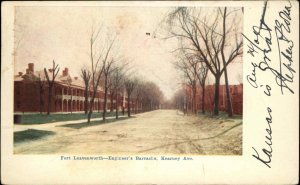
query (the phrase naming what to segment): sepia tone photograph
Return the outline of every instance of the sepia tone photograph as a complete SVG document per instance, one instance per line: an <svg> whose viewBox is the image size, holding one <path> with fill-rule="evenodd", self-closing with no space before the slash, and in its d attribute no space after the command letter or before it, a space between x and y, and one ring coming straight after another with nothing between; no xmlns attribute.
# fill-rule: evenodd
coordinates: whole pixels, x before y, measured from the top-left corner
<svg viewBox="0 0 300 185"><path fill-rule="evenodd" d="M168 7L78 6L16 6L14 10L14 50L13 57L14 63L13 154L86 154L171 155L243 155L243 39L242 35L244 11L242 7Z"/></svg>

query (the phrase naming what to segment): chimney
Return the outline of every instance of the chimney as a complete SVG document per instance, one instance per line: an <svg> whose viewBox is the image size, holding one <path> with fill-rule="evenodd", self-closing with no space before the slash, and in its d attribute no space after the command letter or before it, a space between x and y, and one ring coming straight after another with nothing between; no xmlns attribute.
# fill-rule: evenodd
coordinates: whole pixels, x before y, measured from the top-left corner
<svg viewBox="0 0 300 185"><path fill-rule="evenodd" d="M63 76L68 76L68 68L65 68L63 71Z"/></svg>
<svg viewBox="0 0 300 185"><path fill-rule="evenodd" d="M34 73L34 63L29 63L28 66L29 71L32 73Z"/></svg>
<svg viewBox="0 0 300 185"><path fill-rule="evenodd" d="M69 75L68 70L68 68L65 68L65 75L68 76Z"/></svg>
<svg viewBox="0 0 300 185"><path fill-rule="evenodd" d="M74 77L75 80L79 80L78 79L77 75L76 77Z"/></svg>
<svg viewBox="0 0 300 185"><path fill-rule="evenodd" d="M29 69L26 69L26 74L29 74Z"/></svg>
<svg viewBox="0 0 300 185"><path fill-rule="evenodd" d="M65 70L63 70L62 73L63 76L65 76Z"/></svg>
<svg viewBox="0 0 300 185"><path fill-rule="evenodd" d="M18 72L19 76L22 76L24 74L22 72Z"/></svg>

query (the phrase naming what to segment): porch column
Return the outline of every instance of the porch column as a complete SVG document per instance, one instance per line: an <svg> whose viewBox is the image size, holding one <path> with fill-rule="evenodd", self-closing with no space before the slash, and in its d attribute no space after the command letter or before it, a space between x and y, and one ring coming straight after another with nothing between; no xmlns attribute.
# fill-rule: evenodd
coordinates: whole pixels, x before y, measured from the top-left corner
<svg viewBox="0 0 300 185"><path fill-rule="evenodd" d="M70 91L71 89L71 99L70 97L71 101L71 105L70 108L71 108L70 112L73 112L73 89L71 87Z"/></svg>
<svg viewBox="0 0 300 185"><path fill-rule="evenodd" d="M61 107L62 105L61 109L63 113L63 100L64 92L64 88L62 86L62 94L61 99L62 103Z"/></svg>

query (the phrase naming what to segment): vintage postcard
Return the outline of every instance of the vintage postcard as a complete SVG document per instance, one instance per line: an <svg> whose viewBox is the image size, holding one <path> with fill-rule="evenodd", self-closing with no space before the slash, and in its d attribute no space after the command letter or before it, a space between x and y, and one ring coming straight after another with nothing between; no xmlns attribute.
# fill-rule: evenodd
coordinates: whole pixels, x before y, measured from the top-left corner
<svg viewBox="0 0 300 185"><path fill-rule="evenodd" d="M72 1L68 2L2 2L1 56L1 183L6 184L297 184L299 180L299 41L299 3L295 1L172 1L153 2L131 1L117 2L113 1L91 2Z"/></svg>

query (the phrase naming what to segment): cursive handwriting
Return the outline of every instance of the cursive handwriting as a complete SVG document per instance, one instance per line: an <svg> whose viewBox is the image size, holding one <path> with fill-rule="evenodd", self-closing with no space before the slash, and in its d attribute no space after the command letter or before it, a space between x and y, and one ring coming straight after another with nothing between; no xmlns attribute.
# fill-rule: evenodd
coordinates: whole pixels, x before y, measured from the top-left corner
<svg viewBox="0 0 300 185"><path fill-rule="evenodd" d="M272 52L272 30L265 20L267 0L264 5L263 12L261 17L259 26L252 26L253 35L254 39L250 39L243 34L244 38L248 41L247 45L248 49L247 53L251 55L255 60L259 60L261 62L251 62L253 68L251 74L247 75L247 80L250 85L255 88L261 87L257 83L257 70L263 71L269 71L274 75L276 84L280 87L282 95L284 93L284 89L287 89L290 93L294 94L294 92L290 85L293 81L295 71L292 65L293 61L292 57L294 44L292 40L288 39L286 33L291 33L290 25L291 17L291 10L292 6L290 2L288 6L285 6L283 10L278 13L279 19L275 19L275 25L274 29L276 37L279 59L279 69L275 69L274 67L271 67L272 62L270 56ZM268 91L272 90L271 89L270 85L266 85ZM271 94L264 91L266 95Z"/></svg>
<svg viewBox="0 0 300 185"><path fill-rule="evenodd" d="M289 0L289 5L284 7L284 9L278 13L278 14L280 18L275 20L275 31L277 40L277 44L279 52L279 59L280 67L279 72L276 72L276 82L281 88L281 93L284 94L283 91L284 88L289 90L289 92L294 94L294 91L290 88L288 84L293 82L294 75L295 71L292 67L292 61L293 63L292 56L292 51L294 44L292 40L288 39L288 37L284 34L287 33L291 33L290 25L291 17L291 10L292 6Z"/></svg>
<svg viewBox="0 0 300 185"><path fill-rule="evenodd" d="M257 64L256 64L252 62L253 63L251 63L253 67L251 75L247 75L246 78L247 76L247 80L250 85L255 88L259 88L258 87L256 80L256 67L258 67Z"/></svg>
<svg viewBox="0 0 300 185"><path fill-rule="evenodd" d="M267 4L267 2L265 2L262 15L261 17L259 26L252 26L252 30L254 38L253 40L249 39L248 37L243 34L244 38L248 41L247 45L248 49L247 53L251 55L254 59L262 57L261 58L262 62L261 62L258 64L254 62L251 63L253 68L252 69L252 73L249 75L247 75L247 80L250 85L255 88L261 87L257 84L257 76L256 74L257 68L261 70L262 70L260 67L260 63L265 63L268 64L268 62L271 62L270 56L269 56L272 51L272 29L268 25L265 20L265 16ZM267 89L268 92L271 89Z"/></svg>
<svg viewBox="0 0 300 185"><path fill-rule="evenodd" d="M291 15L292 5L290 1L277 13L278 17L274 17L274 27L270 24L266 22L267 1L265 1L261 17L258 26L252 26L252 33L251 39L244 35L243 35L247 42L247 54L251 56L251 72L247 76L247 82L254 88L264 88L263 92L268 98L272 95L271 91L272 89L270 84L261 85L258 81L259 77L258 72L262 73L267 72L274 78L274 84L278 86L283 96L286 92L294 94L291 84L293 83L296 71L293 68L293 49L294 45L293 41L289 38L289 34L292 32L291 25L292 16ZM268 115L265 117L267 125L265 131L266 131L264 145L260 147L252 147L254 153L252 156L260 162L271 169L272 155L273 150L272 145L272 130L271 123L273 122L272 117L272 110L269 105L267 107ZM275 52L275 58L273 52L277 51L276 46L278 49L278 56Z"/></svg>
<svg viewBox="0 0 300 185"><path fill-rule="evenodd" d="M270 168L271 168L270 163L271 163L272 153L273 152L272 145L272 127L271 129L272 118L271 114L272 110L269 106L267 109L268 113L268 116L266 118L267 123L267 127L266 129L267 135L265 136L266 140L265 143L267 144L267 148L268 149L264 148L260 150L264 153L261 153L265 156L264 157L260 155L254 147L252 147L256 154L253 154L252 156Z"/></svg>

